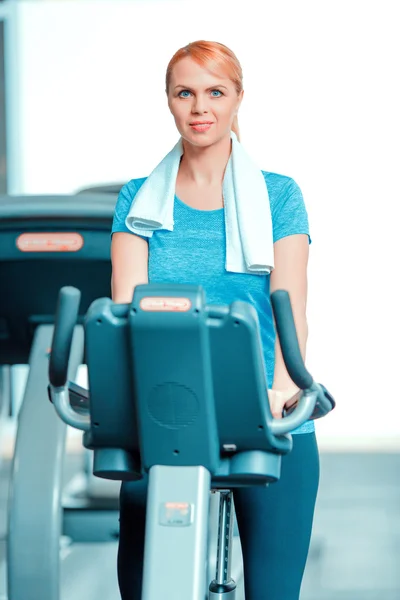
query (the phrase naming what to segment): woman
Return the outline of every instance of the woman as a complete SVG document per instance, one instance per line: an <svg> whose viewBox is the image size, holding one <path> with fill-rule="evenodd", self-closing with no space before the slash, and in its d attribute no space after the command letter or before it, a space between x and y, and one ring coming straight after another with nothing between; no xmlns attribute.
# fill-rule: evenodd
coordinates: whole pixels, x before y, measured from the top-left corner
<svg viewBox="0 0 400 600"><path fill-rule="evenodd" d="M269 294L276 289L289 290L301 349L304 358L307 338L306 304L309 239L307 215L300 190L291 178L262 171L268 191L273 231L274 270L268 275L226 272L225 267L225 241L223 179L231 151L231 130L239 137L237 115L243 98L242 71L236 56L223 44L199 41L178 50L170 62L166 73L166 89L169 107L182 140L183 152L176 179L174 207L174 227L172 231L158 231L149 239L132 233L125 221L135 196L145 179L131 180L121 191L115 211L112 242L112 298L117 303L130 303L135 285L149 281L198 284L204 287L208 303L228 304L235 300L251 302L258 312L264 356L268 378L273 374L272 389L269 393L273 415L279 418L285 405L297 390L287 373L275 334ZM298 600L309 547L319 476L319 459L313 423L309 422L294 432L292 452L283 458L281 480L268 488L247 488L235 491L234 498L243 552L246 600ZM122 600L140 599L143 551L146 482L122 484L121 493L118 571Z"/></svg>

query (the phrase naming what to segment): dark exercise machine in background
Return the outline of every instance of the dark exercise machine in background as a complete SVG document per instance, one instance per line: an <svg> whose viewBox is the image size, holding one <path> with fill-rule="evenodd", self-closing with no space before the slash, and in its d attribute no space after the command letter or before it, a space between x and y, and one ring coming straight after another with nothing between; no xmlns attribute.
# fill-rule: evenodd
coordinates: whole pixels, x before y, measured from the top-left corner
<svg viewBox="0 0 400 600"><path fill-rule="evenodd" d="M29 364L29 374L22 404L18 416L14 458L12 466L7 547L8 577L8 600L58 600L60 596L60 538L73 542L64 553L63 569L71 568L70 578L65 577L72 591L72 567L76 568L78 561L82 574L104 557L106 542L115 542L118 535L118 496L92 497L87 488L74 495L68 495L63 485L63 470L67 427L57 418L47 400L48 361L59 289L65 285L78 286L82 292L82 302L78 320L82 320L90 304L98 297L109 296L111 275L110 252L110 232L117 195L92 194L65 196L0 196L0 279L2 292L0 296L0 383L4 401L8 401L12 394L10 373L14 365ZM70 377L74 381L79 366L84 362L83 338L71 358ZM88 589L79 590L75 598L89 600L103 580L98 576ZM75 577L83 589L85 577ZM103 482L114 489L112 482Z"/></svg>

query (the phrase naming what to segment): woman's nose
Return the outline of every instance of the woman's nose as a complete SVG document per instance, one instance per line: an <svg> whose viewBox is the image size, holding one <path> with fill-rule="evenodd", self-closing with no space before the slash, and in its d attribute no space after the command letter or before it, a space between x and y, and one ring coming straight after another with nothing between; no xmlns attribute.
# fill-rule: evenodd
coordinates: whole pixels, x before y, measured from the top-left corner
<svg viewBox="0 0 400 600"><path fill-rule="evenodd" d="M192 111L198 113L202 113L207 111L207 100L204 96L200 95L194 97L192 107Z"/></svg>

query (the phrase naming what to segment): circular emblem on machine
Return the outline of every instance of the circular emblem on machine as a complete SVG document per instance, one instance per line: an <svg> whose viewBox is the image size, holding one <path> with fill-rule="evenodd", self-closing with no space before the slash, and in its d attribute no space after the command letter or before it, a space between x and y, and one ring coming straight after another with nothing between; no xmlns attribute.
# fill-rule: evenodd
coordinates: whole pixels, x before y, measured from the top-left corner
<svg viewBox="0 0 400 600"><path fill-rule="evenodd" d="M147 405L149 413L153 420L162 426L171 429L178 429L187 427L194 423L198 416L200 407L198 399L196 395L190 388L175 382L165 382L154 387L149 395Z"/></svg>

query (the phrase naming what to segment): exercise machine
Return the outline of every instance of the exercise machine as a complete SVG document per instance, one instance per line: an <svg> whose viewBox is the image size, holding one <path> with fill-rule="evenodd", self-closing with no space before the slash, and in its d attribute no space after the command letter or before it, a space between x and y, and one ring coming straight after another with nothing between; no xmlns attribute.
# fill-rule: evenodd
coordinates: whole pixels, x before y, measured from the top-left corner
<svg viewBox="0 0 400 600"><path fill-rule="evenodd" d="M232 490L239 486L267 486L279 480L282 456L290 452L292 445L290 432L309 419L323 417L336 405L325 387L316 383L305 368L300 352L288 293L278 290L271 297L277 331L288 373L301 391L296 402L282 419L273 419L270 411L257 314L251 304L235 301L229 306L206 305L203 289L195 286L158 284L136 286L132 305L117 305L108 298L97 299L90 307L84 320L84 341L89 380L88 391L68 384L68 371L77 338L82 341L82 326L77 325L81 291L70 286L60 291L49 365L50 397L58 414L64 422L84 432L83 444L94 451L93 473L98 477L119 480L137 480L148 474L148 488L142 600L172 599L177 600L237 600L236 583L231 575L232 515ZM210 493L213 489L221 492L215 577L207 586L209 514Z"/></svg>
<svg viewBox="0 0 400 600"><path fill-rule="evenodd" d="M29 365L29 372L21 408L18 415L9 501L9 513L6 549L7 563L8 600L58 600L63 587L63 598L85 599L101 597L107 600L106 568L101 576L92 577L99 560L107 560L109 547L115 547L118 533L118 496L95 497L84 488L76 494L69 493L64 484L64 461L67 427L56 416L47 401L48 361L59 289L65 285L76 285L82 290L81 320L94 299L110 294L111 267L110 260L110 231L117 196L93 193L80 195L48 196L0 196L0 350L0 385L5 401L13 396L13 380L9 373L15 365ZM83 339L71 357L69 377L75 381L78 368L84 362ZM73 581L81 582L81 590L73 588ZM71 576L78 567L83 577ZM85 570L92 579L86 586ZM115 482L103 482L115 489ZM60 572L60 554L64 557Z"/></svg>

